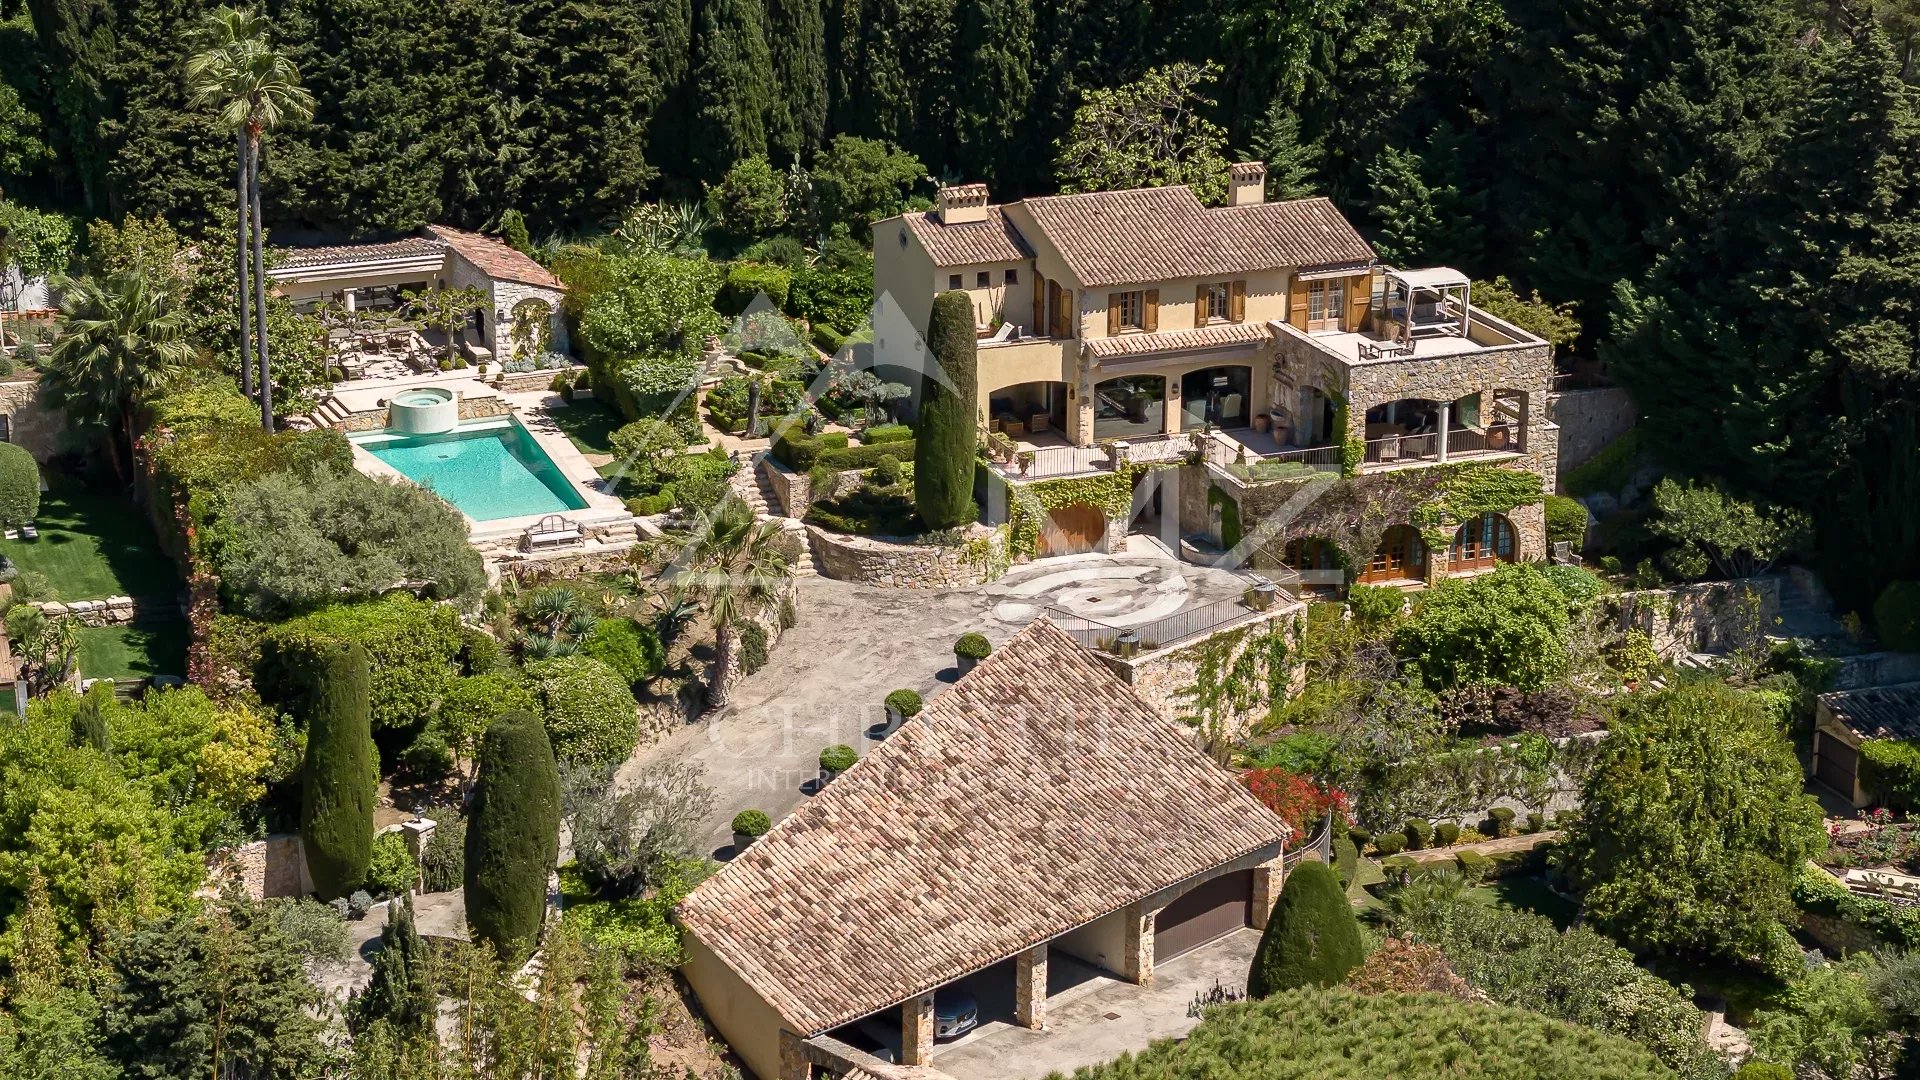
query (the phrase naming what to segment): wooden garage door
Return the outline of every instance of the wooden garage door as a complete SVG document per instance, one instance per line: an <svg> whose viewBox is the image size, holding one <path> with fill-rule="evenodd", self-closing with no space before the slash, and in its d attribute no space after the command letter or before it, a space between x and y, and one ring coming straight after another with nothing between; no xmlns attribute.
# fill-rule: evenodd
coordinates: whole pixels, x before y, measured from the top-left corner
<svg viewBox="0 0 1920 1080"><path fill-rule="evenodd" d="M1096 550L1105 534L1106 528L1105 514L1098 508L1084 503L1077 503L1053 510L1040 529L1039 548L1041 557L1083 553Z"/></svg>
<svg viewBox="0 0 1920 1080"><path fill-rule="evenodd" d="M1816 779L1851 801L1854 796L1858 762L1858 752L1825 732L1819 732L1814 759L1814 770Z"/></svg>
<svg viewBox="0 0 1920 1080"><path fill-rule="evenodd" d="M1155 962L1164 962L1250 924L1252 870L1242 870L1209 880L1184 894L1159 913L1155 925Z"/></svg>

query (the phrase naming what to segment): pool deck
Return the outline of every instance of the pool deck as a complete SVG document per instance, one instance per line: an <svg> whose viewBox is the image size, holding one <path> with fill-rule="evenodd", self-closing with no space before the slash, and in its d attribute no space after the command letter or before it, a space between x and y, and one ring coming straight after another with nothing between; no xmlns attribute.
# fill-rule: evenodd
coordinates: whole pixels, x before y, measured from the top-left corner
<svg viewBox="0 0 1920 1080"><path fill-rule="evenodd" d="M547 399L559 400L545 391L506 395L474 379L440 375L336 390L335 395L349 410L370 411L403 390L431 386L452 390L458 398L494 397L506 401L513 417L562 473L587 505L581 509L554 511L564 518L582 526L632 520L622 501L606 491L606 481L547 415ZM515 537L551 515L546 513L480 521L468 517L470 541L480 543ZM366 474L412 483L410 479L355 442L353 452L356 467ZM464 421L462 427L486 421Z"/></svg>

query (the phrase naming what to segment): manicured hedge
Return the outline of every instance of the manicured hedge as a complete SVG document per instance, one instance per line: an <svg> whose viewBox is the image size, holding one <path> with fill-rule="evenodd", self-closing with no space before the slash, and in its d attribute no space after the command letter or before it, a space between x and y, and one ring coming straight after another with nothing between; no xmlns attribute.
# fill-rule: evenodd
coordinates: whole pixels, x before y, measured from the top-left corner
<svg viewBox="0 0 1920 1080"><path fill-rule="evenodd" d="M1861 780L1877 802L1896 809L1911 809L1920 806L1920 741L1912 740L1881 739L1864 741L1860 749Z"/></svg>
<svg viewBox="0 0 1920 1080"><path fill-rule="evenodd" d="M1577 550L1582 546L1588 522L1588 512L1585 506L1572 497L1549 494L1545 501L1546 534L1549 543L1569 542Z"/></svg>
<svg viewBox="0 0 1920 1080"><path fill-rule="evenodd" d="M397 593L371 602L327 608L274 627L261 643L261 692L270 702L283 705L303 690L299 675L303 662L331 645L355 641L364 647L371 662L370 707L374 730L419 730L430 716L450 683L459 673L458 661L467 642L456 612L452 608Z"/></svg>
<svg viewBox="0 0 1920 1080"><path fill-rule="evenodd" d="M33 521L38 514L40 503L40 476L37 462L31 453L17 444L0 443L0 527L12 528Z"/></svg>
<svg viewBox="0 0 1920 1080"><path fill-rule="evenodd" d="M913 431L908 425L897 423L875 425L864 430L860 436L863 443L870 445L888 443L910 442L914 439Z"/></svg>
<svg viewBox="0 0 1920 1080"><path fill-rule="evenodd" d="M530 713L514 712L502 716L485 734L466 838L464 891L467 922L476 940L488 942L504 960L515 964L531 950L544 916L548 878L557 860L560 819L560 785L553 750L543 726Z"/></svg>
<svg viewBox="0 0 1920 1080"><path fill-rule="evenodd" d="M324 898L342 897L366 882L371 858L377 780L369 714L369 665L366 651L357 642L332 645L307 660L308 693L306 698L307 744L302 772L300 821L302 843L316 891Z"/></svg>
<svg viewBox="0 0 1920 1080"><path fill-rule="evenodd" d="M1354 913L1334 869L1319 861L1302 861L1288 875L1256 951L1249 976L1248 993L1257 999L1302 986L1331 986L1339 983L1366 958Z"/></svg>
<svg viewBox="0 0 1920 1080"><path fill-rule="evenodd" d="M912 459L916 452L916 443L910 438L871 443L857 447L848 446L846 433L828 433L818 436L808 436L796 429L787 431L773 441L772 452L775 458L795 471L810 471L817 465L837 471L870 468L878 464L882 457L891 456L902 461Z"/></svg>
<svg viewBox="0 0 1920 1080"><path fill-rule="evenodd" d="M786 306L791 286L792 274L784 267L743 261L734 263L729 267L725 283L720 292L718 307L724 314L737 315L746 310L758 294L765 293L776 309Z"/></svg>
<svg viewBox="0 0 1920 1080"><path fill-rule="evenodd" d="M831 355L837 354L846 342L847 336L828 324L818 323L812 327L810 335L813 342L821 351Z"/></svg>

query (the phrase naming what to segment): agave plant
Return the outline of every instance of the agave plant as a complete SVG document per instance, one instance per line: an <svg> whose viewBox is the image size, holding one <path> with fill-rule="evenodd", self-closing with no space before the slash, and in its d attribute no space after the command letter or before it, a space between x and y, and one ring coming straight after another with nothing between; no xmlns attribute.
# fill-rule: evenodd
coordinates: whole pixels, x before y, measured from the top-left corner
<svg viewBox="0 0 1920 1080"><path fill-rule="evenodd" d="M556 585L543 588L533 593L527 600L522 610L524 618L541 627L548 636L556 636L572 620L582 614L582 603L579 594L571 588L563 585Z"/></svg>

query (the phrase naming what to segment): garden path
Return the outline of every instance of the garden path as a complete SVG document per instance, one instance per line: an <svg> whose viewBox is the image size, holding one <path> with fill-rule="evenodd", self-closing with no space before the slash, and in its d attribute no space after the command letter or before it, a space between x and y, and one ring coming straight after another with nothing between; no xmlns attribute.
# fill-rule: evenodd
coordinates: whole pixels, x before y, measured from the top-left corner
<svg viewBox="0 0 1920 1080"><path fill-rule="evenodd" d="M1426 848L1403 853L1418 863L1450 861L1462 852L1471 851L1480 853L1490 857L1499 854L1529 850L1540 845L1559 839L1562 835L1561 830L1546 830L1539 833L1520 835L1446 847Z"/></svg>

